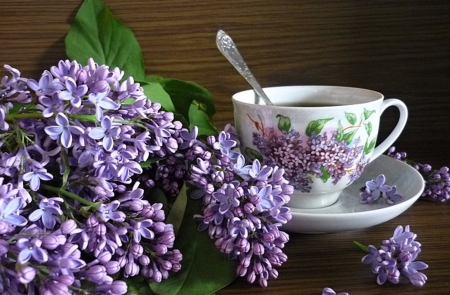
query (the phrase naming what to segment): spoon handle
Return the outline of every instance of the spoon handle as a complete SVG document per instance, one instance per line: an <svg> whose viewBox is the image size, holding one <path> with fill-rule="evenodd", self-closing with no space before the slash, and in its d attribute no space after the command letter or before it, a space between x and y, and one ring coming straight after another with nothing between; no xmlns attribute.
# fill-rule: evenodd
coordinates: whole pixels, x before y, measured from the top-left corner
<svg viewBox="0 0 450 295"><path fill-rule="evenodd" d="M266 105L272 106L273 104L267 96L251 72L249 68L240 54L238 50L230 36L225 32L223 30L219 30L216 37L216 43L219 50L236 69L246 80L253 88L257 95L262 98L262 99Z"/></svg>

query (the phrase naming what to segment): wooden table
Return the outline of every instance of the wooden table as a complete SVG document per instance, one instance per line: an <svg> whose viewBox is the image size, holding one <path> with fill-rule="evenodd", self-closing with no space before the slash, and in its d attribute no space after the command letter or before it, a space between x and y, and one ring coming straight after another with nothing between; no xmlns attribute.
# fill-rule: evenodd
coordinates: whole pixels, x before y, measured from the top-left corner
<svg viewBox="0 0 450 295"><path fill-rule="evenodd" d="M312 235L308 234L290 234L290 240L284 249L289 259L279 270L279 277L269 281L269 286L265 289L258 286L248 284L245 280L240 278L217 294L223 295L228 294L270 294L285 295L289 294L314 295L321 295L324 287L331 287L337 292L347 292L351 295L408 294L420 295L425 294L433 295L450 294L450 241L448 224L450 224L450 204L438 204L418 199L416 203L401 215L386 223L362 230L334 233ZM356 240L364 244L378 244L384 239L391 237L394 230L398 225L409 225L414 233L418 235L417 239L422 245L422 250L417 259L429 264L429 268L423 271L428 277L427 283L422 287L414 286L406 279L395 285L388 282L380 286L376 282L376 276L371 272L370 267L361 262L364 253L353 245L352 241Z"/></svg>

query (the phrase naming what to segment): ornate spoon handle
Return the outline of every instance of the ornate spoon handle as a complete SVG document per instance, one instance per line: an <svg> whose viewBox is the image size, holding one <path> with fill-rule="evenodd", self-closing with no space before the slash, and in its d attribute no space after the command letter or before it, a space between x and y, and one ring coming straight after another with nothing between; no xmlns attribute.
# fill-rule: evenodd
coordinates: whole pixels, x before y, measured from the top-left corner
<svg viewBox="0 0 450 295"><path fill-rule="evenodd" d="M253 88L257 95L262 98L265 104L271 107L273 104L263 90L251 72L249 68L240 54L238 50L230 36L222 30L219 30L216 37L216 43L219 50L236 69L246 80Z"/></svg>

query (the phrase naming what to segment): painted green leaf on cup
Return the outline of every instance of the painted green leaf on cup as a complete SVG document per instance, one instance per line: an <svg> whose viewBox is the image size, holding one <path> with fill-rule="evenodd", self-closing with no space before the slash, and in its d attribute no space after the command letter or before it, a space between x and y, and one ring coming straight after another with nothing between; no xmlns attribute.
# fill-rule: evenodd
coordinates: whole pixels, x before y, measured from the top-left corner
<svg viewBox="0 0 450 295"><path fill-rule="evenodd" d="M320 169L322 173L321 178L321 179L324 183L327 182L331 175L330 174L323 165Z"/></svg>
<svg viewBox="0 0 450 295"><path fill-rule="evenodd" d="M369 136L371 135L372 129L372 124L373 123L369 122L365 124L364 123L365 129L366 131Z"/></svg>
<svg viewBox="0 0 450 295"><path fill-rule="evenodd" d="M375 114L375 110L370 110L364 109L364 118L367 120L374 112Z"/></svg>
<svg viewBox="0 0 450 295"><path fill-rule="evenodd" d="M323 118L325 119L320 119L311 121L308 125L305 132L307 136L311 136L313 133L317 135L318 133L319 135L327 122L333 119L334 118Z"/></svg>
<svg viewBox="0 0 450 295"><path fill-rule="evenodd" d="M342 139L343 135L343 127L340 120L339 119L337 133L336 137L336 141L339 141L337 142L344 140Z"/></svg>
<svg viewBox="0 0 450 295"><path fill-rule="evenodd" d="M284 131L289 132L289 131L291 128L291 122L290 118L279 114L275 117L278 118L278 128L280 131Z"/></svg>
<svg viewBox="0 0 450 295"><path fill-rule="evenodd" d="M263 161L263 157L262 156L257 150L247 147L246 147L244 151L245 156L251 161L257 159L261 162Z"/></svg>
<svg viewBox="0 0 450 295"><path fill-rule="evenodd" d="M376 144L376 140L374 137L370 142L368 141L365 143L364 148L363 150L364 154L368 154L372 152L374 149Z"/></svg>
<svg viewBox="0 0 450 295"><path fill-rule="evenodd" d="M346 117L348 122L353 125L356 123L357 118L355 114L353 113L351 113L345 112Z"/></svg>
<svg viewBox="0 0 450 295"><path fill-rule="evenodd" d="M351 143L353 139L357 132L357 130L351 130L351 131L343 133L342 138L342 139L347 145Z"/></svg>

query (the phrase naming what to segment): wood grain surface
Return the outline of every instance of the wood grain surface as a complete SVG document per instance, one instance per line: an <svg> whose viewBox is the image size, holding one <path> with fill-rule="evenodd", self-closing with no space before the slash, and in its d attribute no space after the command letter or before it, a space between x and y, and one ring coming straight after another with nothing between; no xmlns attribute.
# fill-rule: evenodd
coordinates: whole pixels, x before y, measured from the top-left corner
<svg viewBox="0 0 450 295"><path fill-rule="evenodd" d="M368 88L402 100L409 106L409 120L406 128L396 144L397 148L408 152L410 157L437 166L450 165L449 138L450 98L450 2L446 0L344 0L340 1L326 0L229 0L225 1L175 0L127 0L104 0L113 13L133 30L142 47L147 73L197 82L212 93L218 110L213 120L219 128L233 121L231 94L250 88L214 46L217 29L223 29L231 35L257 78L265 86L296 85L336 85ZM280 279L271 281L267 289L247 285L240 279L218 294L320 294L323 287L327 286L353 294L448 294L450 285L449 206L420 201L404 214L390 222L368 229L354 232L319 235L291 234L292 240L286 248L290 259L280 270ZM82 0L20 0L16 1L2 1L0 11L0 64L8 64L21 70L24 76L38 78L41 72L65 58L64 38ZM423 289L404 284L377 286L370 270L359 262L362 255L351 245L352 238L367 243L376 243L390 235L397 224L410 224L423 244L423 253L419 256L431 266L426 272L430 280ZM388 134L397 120L397 112L389 110L383 115L379 140Z"/></svg>

